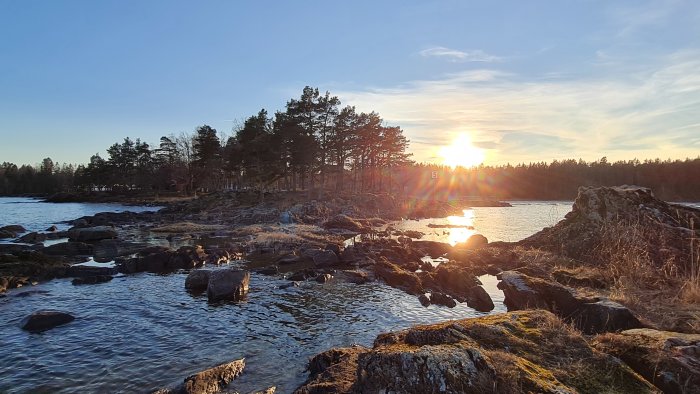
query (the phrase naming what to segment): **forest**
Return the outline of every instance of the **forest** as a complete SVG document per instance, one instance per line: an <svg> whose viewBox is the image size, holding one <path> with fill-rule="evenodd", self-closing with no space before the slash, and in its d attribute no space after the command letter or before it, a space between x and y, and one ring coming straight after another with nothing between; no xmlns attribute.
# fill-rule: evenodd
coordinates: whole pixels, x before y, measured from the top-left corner
<svg viewBox="0 0 700 394"><path fill-rule="evenodd" d="M158 145L152 146L138 138L125 138L107 148L107 156L93 155L87 164L54 163L49 157L35 166L3 162L0 166L0 195L46 195L58 192L68 192L158 195L170 193L187 195L222 190L330 190L344 193L389 192L412 197L446 199L472 198L565 200L574 198L579 185L604 186L630 184L651 187L659 198L677 201L700 200L700 157L682 160L634 160L610 162L604 157L594 162L573 159L560 161L453 169L442 165L414 163L408 152L409 141L399 126L389 126L377 112L359 112L352 106L342 106L339 98L307 86L299 98L289 100L284 109L270 116L264 108L234 129L232 136L222 139L216 130L204 124L193 132L161 137Z"/></svg>

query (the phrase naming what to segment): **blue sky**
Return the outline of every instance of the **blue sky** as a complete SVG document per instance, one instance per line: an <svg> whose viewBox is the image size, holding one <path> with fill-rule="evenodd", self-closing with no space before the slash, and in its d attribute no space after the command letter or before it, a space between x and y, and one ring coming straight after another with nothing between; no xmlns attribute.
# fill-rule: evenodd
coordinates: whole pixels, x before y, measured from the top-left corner
<svg viewBox="0 0 700 394"><path fill-rule="evenodd" d="M411 149L418 161L439 161L438 150L465 132L477 146L486 149L487 163L546 161L565 158L608 159L697 157L700 153L700 2L696 1L402 1L298 1L64 1L0 0L0 161L33 164L48 156L59 162L81 163L127 136L156 144L160 136L193 131L198 125L209 124L227 135L235 123L264 107L271 112L282 108L289 98L298 96L305 85L316 86L365 111L377 110L391 125L400 125L412 142Z"/></svg>

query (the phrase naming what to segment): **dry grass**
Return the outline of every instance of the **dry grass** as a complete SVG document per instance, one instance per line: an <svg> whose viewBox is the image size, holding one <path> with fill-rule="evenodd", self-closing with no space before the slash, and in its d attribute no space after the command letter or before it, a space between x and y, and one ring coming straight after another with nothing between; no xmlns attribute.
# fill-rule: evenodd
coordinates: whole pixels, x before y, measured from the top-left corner
<svg viewBox="0 0 700 394"><path fill-rule="evenodd" d="M255 236L254 242L260 245L269 246L274 246L284 244L299 245L305 243L309 243L321 245L331 242L337 242L342 239L328 234L321 227L311 225L296 224L298 225L284 226L275 225L273 226L264 226L254 225L239 229L240 232Z"/></svg>

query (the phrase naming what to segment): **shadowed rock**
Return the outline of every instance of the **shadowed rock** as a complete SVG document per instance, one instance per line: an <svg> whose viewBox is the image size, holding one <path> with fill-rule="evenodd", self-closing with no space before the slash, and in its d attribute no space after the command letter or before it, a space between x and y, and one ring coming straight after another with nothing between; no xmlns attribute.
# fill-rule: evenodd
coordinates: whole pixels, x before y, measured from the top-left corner
<svg viewBox="0 0 700 394"><path fill-rule="evenodd" d="M249 288L250 275L249 271L226 269L210 271L207 289L207 294L209 302L216 302L225 300L236 301L242 300L247 293Z"/></svg>
<svg viewBox="0 0 700 394"><path fill-rule="evenodd" d="M89 276L74 278L71 283L74 285L81 285L94 284L105 283L110 281L114 278L109 275L92 275L94 276Z"/></svg>
<svg viewBox="0 0 700 394"><path fill-rule="evenodd" d="M185 280L185 288L192 292L202 292L207 290L208 284L211 272L210 270L192 270L188 275Z"/></svg>
<svg viewBox="0 0 700 394"><path fill-rule="evenodd" d="M112 239L117 238L117 232L112 227L104 226L96 226L94 227L88 227L78 228L74 227L68 230L68 236L70 241L83 242L93 242L108 239Z"/></svg>
<svg viewBox="0 0 700 394"><path fill-rule="evenodd" d="M52 329L53 328L70 322L76 319L75 317L68 313L59 311L49 310L40 310L24 318L21 323L21 329L32 332L40 332Z"/></svg>

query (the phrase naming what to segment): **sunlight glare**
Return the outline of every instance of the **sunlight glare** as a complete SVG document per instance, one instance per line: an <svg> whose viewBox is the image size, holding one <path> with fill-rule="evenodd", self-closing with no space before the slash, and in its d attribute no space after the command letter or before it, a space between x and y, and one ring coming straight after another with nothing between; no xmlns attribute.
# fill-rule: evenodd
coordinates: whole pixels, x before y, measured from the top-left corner
<svg viewBox="0 0 700 394"><path fill-rule="evenodd" d="M461 134L448 146L442 147L440 150L440 155L443 159L443 164L451 167L454 169L459 166L467 168L470 167L477 166L483 162L485 158L485 150L476 147L472 144L470 136L466 134Z"/></svg>

